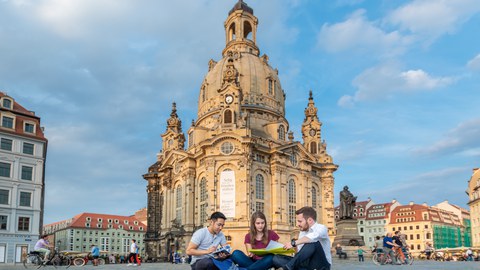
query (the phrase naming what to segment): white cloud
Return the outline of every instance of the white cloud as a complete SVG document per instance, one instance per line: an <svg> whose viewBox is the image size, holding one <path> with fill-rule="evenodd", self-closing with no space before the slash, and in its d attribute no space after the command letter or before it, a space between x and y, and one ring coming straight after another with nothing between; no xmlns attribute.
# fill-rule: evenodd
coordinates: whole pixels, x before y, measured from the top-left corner
<svg viewBox="0 0 480 270"><path fill-rule="evenodd" d="M414 70L401 71L398 65L390 63L378 66L366 70L357 76L352 83L357 90L354 96L344 96L338 101L338 105L343 106L349 105L353 102L381 99L388 98L398 93L405 92L414 92L438 89L452 84L456 79L452 77L435 77L420 69Z"/></svg>
<svg viewBox="0 0 480 270"><path fill-rule="evenodd" d="M397 31L386 32L377 26L375 22L368 21L365 15L365 10L356 10L348 19L343 22L331 25L327 24L323 25L318 36L318 46L330 52L338 52L357 49L369 51L379 51L387 55L394 55L402 52L404 48L410 42L408 37L402 37Z"/></svg>
<svg viewBox="0 0 480 270"><path fill-rule="evenodd" d="M477 55L467 63L467 67L472 70L475 71L480 71L480 54Z"/></svg>
<svg viewBox="0 0 480 270"><path fill-rule="evenodd" d="M408 31L423 39L430 41L446 33L452 33L463 23L468 20L480 10L480 1L476 0L457 0L453 1L449 0L415 0L395 10L384 19L391 24L400 26L404 30Z"/></svg>
<svg viewBox="0 0 480 270"><path fill-rule="evenodd" d="M353 97L348 95L344 95L337 101L338 106L348 108L352 108L354 105L354 101Z"/></svg>
<svg viewBox="0 0 480 270"><path fill-rule="evenodd" d="M480 138L480 118L467 121L461 123L456 127L447 132L443 139L433 143L432 145L422 148L418 148L414 150L414 153L421 154L428 154L432 155L443 154L459 153L468 156L473 156L478 155L480 146L480 141L477 139Z"/></svg>

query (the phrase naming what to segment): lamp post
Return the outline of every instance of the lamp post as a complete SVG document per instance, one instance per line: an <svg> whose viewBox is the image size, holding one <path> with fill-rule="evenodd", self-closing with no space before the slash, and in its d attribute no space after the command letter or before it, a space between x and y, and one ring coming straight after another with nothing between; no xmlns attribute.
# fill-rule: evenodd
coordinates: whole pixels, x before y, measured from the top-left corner
<svg viewBox="0 0 480 270"><path fill-rule="evenodd" d="M55 243L57 243L57 247L59 251L60 250L61 240L59 240Z"/></svg>

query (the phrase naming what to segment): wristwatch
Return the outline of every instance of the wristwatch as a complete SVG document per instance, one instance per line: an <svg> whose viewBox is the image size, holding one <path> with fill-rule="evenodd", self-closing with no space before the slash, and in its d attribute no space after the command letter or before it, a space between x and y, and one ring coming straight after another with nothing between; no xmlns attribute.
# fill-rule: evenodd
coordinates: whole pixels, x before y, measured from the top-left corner
<svg viewBox="0 0 480 270"><path fill-rule="evenodd" d="M292 247L296 247L296 241L292 239L291 241L291 245Z"/></svg>

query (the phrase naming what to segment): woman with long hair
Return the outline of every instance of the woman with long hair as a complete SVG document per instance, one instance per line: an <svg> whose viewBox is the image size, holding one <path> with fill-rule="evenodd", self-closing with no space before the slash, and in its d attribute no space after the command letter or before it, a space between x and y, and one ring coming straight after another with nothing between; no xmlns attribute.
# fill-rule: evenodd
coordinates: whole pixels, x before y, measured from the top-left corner
<svg viewBox="0 0 480 270"><path fill-rule="evenodd" d="M266 217L262 212L258 211L253 213L250 222L250 226L249 233L245 235L244 243L245 243L247 254L239 250L236 250L232 253L231 258L236 264L249 270L265 270L273 267L273 254L269 254L261 257L254 254L250 253L250 249L261 249L266 248L268 244L271 240L278 241L279 237L274 231L268 230Z"/></svg>

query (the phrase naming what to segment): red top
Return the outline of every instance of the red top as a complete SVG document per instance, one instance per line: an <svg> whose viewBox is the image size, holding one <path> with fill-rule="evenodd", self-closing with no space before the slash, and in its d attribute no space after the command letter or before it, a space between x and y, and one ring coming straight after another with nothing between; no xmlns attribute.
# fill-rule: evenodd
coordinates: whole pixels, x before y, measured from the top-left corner
<svg viewBox="0 0 480 270"><path fill-rule="evenodd" d="M266 248L268 244L271 240L276 241L280 240L279 239L279 236L273 231L272 230L268 230L268 233L267 244L263 243L261 240L259 241L255 239L254 238L254 243L251 243L250 237L250 233L246 234L244 243L247 244L251 244L253 250L254 249L262 249ZM262 257L255 255L253 257L254 260L258 260L263 258Z"/></svg>

